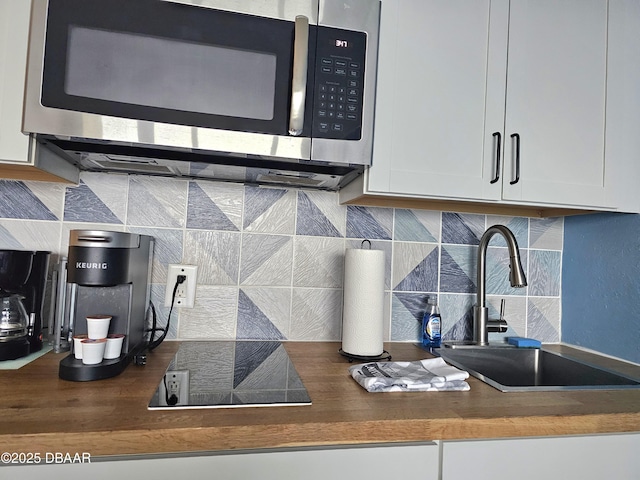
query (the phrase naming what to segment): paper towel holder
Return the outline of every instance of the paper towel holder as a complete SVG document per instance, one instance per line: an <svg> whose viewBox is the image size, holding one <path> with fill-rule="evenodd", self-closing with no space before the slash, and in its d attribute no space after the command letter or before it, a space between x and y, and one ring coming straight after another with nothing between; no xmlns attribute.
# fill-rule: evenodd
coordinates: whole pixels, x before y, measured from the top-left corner
<svg viewBox="0 0 640 480"><path fill-rule="evenodd" d="M366 362L370 362L384 360L391 360L392 356L387 351L383 351L380 355L370 356L355 355L345 352L340 347L339 352L344 357L348 358L350 363L354 361L354 360Z"/></svg>
<svg viewBox="0 0 640 480"><path fill-rule="evenodd" d="M385 350L378 355L368 356L349 353L340 348L339 351L340 355L348 358L350 363L355 360L365 362L371 362L385 360L391 360L391 355ZM368 239L363 239L360 245L361 249L365 249L365 243L368 244L368 249L371 250L372 248L372 242Z"/></svg>

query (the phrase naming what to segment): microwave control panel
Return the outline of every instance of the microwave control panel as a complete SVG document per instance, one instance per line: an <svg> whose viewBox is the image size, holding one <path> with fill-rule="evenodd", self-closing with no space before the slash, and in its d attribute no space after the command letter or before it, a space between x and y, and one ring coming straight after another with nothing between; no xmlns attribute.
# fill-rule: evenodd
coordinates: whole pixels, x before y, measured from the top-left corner
<svg viewBox="0 0 640 480"><path fill-rule="evenodd" d="M357 140L361 139L366 43L366 34L362 32L350 31L320 26L317 35L317 52L315 70L314 102L312 135L316 138L325 138L349 140Z"/></svg>

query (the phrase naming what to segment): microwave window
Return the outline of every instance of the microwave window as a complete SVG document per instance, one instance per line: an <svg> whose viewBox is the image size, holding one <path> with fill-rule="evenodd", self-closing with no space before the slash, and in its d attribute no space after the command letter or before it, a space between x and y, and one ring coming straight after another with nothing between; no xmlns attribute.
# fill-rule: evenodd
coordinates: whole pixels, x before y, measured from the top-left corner
<svg viewBox="0 0 640 480"><path fill-rule="evenodd" d="M269 53L236 49L222 46L187 42L163 38L74 26L70 26L65 81L65 92L69 95L166 109L260 120L272 120L274 115L275 82L276 76L276 55Z"/></svg>

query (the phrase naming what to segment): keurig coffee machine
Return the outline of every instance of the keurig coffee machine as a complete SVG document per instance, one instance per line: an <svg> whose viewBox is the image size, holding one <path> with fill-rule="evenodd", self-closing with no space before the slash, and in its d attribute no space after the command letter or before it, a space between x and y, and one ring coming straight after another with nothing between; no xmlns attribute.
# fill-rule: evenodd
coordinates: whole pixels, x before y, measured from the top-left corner
<svg viewBox="0 0 640 480"><path fill-rule="evenodd" d="M75 337L88 335L87 317L111 317L108 329L109 336L124 336L119 357L106 358L98 363L88 364L72 353L60 362L59 378L75 381L97 380L117 376L146 345L145 333L147 313L150 303L150 284L154 239L150 236L130 233L95 230L71 230L70 235L67 268L67 297L65 301L70 333Z"/></svg>
<svg viewBox="0 0 640 480"><path fill-rule="evenodd" d="M0 361L20 358L42 349L43 342L42 335L42 322L44 293L46 284L50 252L41 251L0 250Z"/></svg>

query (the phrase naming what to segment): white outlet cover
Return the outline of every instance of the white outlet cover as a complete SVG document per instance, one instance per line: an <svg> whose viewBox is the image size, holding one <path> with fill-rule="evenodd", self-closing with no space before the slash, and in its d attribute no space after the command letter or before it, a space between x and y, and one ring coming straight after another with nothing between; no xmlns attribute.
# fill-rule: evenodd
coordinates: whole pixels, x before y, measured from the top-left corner
<svg viewBox="0 0 640 480"><path fill-rule="evenodd" d="M168 267L167 281L165 293L165 307L170 307L174 289L178 275L186 275L185 298L175 298L174 307L194 308L197 282L197 266L193 265L186 265L170 264Z"/></svg>
<svg viewBox="0 0 640 480"><path fill-rule="evenodd" d="M177 370L175 371L167 371L165 375L166 383L169 384L169 382L173 380L178 381L180 385L178 401L175 406L183 406L189 404L189 370ZM166 406L167 404L166 398L168 397L164 380L161 384L160 393L161 394L160 403Z"/></svg>

